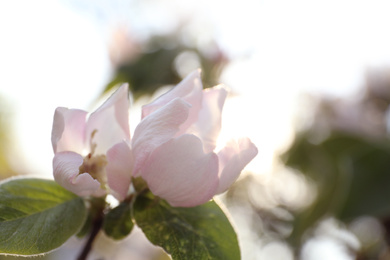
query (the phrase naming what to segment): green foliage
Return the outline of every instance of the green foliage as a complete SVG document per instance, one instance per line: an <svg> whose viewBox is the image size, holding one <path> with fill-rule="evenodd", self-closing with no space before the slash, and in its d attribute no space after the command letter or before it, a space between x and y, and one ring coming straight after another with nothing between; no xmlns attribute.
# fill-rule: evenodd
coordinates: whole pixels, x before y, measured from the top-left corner
<svg viewBox="0 0 390 260"><path fill-rule="evenodd" d="M129 83L129 88L134 98L136 99L144 95L151 95L162 86L169 85L174 85L180 82L181 78L175 69L175 60L181 53L190 51L195 54L199 59L201 70L202 68L203 83L206 88L219 84L218 80L221 73L227 62L223 54L216 50L210 49L212 56L210 52L204 53L196 48L190 48L185 44L180 43L180 35L153 36L149 41L147 50L141 53L139 56L128 61L124 61L116 70L111 82L106 86L105 91L107 91L118 84Z"/></svg>
<svg viewBox="0 0 390 260"><path fill-rule="evenodd" d="M76 234L80 237L98 230L102 227L107 235L116 240L122 239L131 233L135 222L142 229L149 240L156 245L161 247L175 259L220 259L233 260L240 259L240 250L235 232L228 219L224 213L214 201L192 208L175 208L145 190L135 197L131 196L116 207L107 212L103 217L102 213L106 211L104 199L100 198L91 199L88 213L83 200L60 186L55 181L29 178L11 180L0 184L0 254L7 254L23 256L43 254L55 249L62 245L67 239ZM103 220L103 225L95 223L97 219Z"/></svg>
<svg viewBox="0 0 390 260"><path fill-rule="evenodd" d="M224 213L214 201L192 208L176 208L172 207L166 202L155 197L150 193L137 197L134 207L134 216L136 223L143 231L149 240L154 244L160 246L175 259L201 260L202 259L220 259L229 260L240 259L240 252L236 235L228 219Z"/></svg>
<svg viewBox="0 0 390 260"><path fill-rule="evenodd" d="M84 224L80 230L76 235L78 238L82 238L84 237L91 232L93 223L93 214L89 211L88 211L86 219L84 223Z"/></svg>
<svg viewBox="0 0 390 260"><path fill-rule="evenodd" d="M137 178L133 178L132 180L132 184L137 193L141 193L146 190L148 189L147 183L141 178L143 177L139 177Z"/></svg>
<svg viewBox="0 0 390 260"><path fill-rule="evenodd" d="M10 142L10 132L11 118L13 117L8 116L10 112L11 107L8 106L7 101L0 96L0 180L8 178L17 174L12 168L10 164L9 158Z"/></svg>
<svg viewBox="0 0 390 260"><path fill-rule="evenodd" d="M175 72L171 69L174 58L179 54L179 50L172 50L160 49L153 52L143 54L140 58L133 62L123 65L117 69L114 77L110 83L106 86L106 91L117 85L125 82L129 83L130 90L136 100L140 96L147 94L151 94L163 85L174 84L178 83L180 79ZM162 64L165 66L169 65L170 67L162 69Z"/></svg>
<svg viewBox="0 0 390 260"><path fill-rule="evenodd" d="M131 206L129 202L125 201L115 208L110 211L105 217L103 225L103 228L106 234L116 240L122 239L126 237L130 233L133 228L134 224L131 217Z"/></svg>
<svg viewBox="0 0 390 260"><path fill-rule="evenodd" d="M388 172L390 168L390 145L386 142L378 142L369 139L342 133L334 133L320 143L314 143L310 141L310 133L304 133L297 137L290 149L283 155L286 165L297 169L315 182L318 189L318 196L312 206L297 216L291 241L298 241L305 231L323 217L330 216L335 216L343 221L349 221L360 216L367 215L378 217L390 216L390 204L387 200L390 196L390 191L389 187L390 179Z"/></svg>
<svg viewBox="0 0 390 260"><path fill-rule="evenodd" d="M33 255L45 253L57 248L63 244L66 240L79 231L86 218L86 208L82 199L58 185L56 182L49 180L26 178L21 178L3 182L0 186L0 254Z"/></svg>
<svg viewBox="0 0 390 260"><path fill-rule="evenodd" d="M390 147L386 145L361 142L352 157L344 163L346 164L345 168L353 178L350 179L349 193L344 202L337 215L341 220L350 220L359 216L368 215L384 218L390 215L390 204L387 199L390 198L390 191L389 187L390 181L390 176L389 172L390 166Z"/></svg>

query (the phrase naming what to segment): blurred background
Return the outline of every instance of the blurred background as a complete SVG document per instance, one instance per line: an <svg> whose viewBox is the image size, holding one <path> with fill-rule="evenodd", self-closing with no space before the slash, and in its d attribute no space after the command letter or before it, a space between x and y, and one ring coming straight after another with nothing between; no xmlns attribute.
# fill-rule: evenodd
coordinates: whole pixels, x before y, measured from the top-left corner
<svg viewBox="0 0 390 260"><path fill-rule="evenodd" d="M244 260L260 259L309 260L390 259L390 144L388 140L390 121L390 36L388 32L390 21L388 1L231 0L188 1L170 0L35 0L0 1L0 179L16 175L30 175L52 178L51 162L53 155L50 138L54 109L59 106L92 110L103 96L119 83L128 82L134 97L131 112L131 127L132 131L140 117L140 107L176 84L192 70L201 68L205 88L224 83L231 91L225 106L220 144L234 137L249 136L259 149L259 154L248 166L233 187L219 198L226 206L237 230ZM169 259L162 251L148 244L138 229L130 237L120 242L112 242L102 234L90 259ZM73 259L83 242L74 238L57 251L47 255L47 259Z"/></svg>

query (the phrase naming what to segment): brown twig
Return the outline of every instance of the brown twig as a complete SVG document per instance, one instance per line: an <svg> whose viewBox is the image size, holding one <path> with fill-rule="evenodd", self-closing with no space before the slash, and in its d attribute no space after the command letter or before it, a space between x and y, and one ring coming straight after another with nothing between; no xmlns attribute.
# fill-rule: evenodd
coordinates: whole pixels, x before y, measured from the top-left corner
<svg viewBox="0 0 390 260"><path fill-rule="evenodd" d="M92 223L92 229L89 237L83 249L77 259L78 260L86 260L92 248L93 243L100 230L102 227L104 219L104 206L98 208L95 216Z"/></svg>

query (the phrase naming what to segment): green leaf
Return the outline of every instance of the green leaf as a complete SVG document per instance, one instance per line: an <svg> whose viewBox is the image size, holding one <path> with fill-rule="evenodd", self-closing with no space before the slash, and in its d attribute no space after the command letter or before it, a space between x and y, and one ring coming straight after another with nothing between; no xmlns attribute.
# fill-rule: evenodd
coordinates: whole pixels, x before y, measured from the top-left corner
<svg viewBox="0 0 390 260"><path fill-rule="evenodd" d="M91 212L89 211L87 214L86 220L85 220L84 224L80 230L76 235L78 238L82 238L84 237L91 232L93 224L93 216Z"/></svg>
<svg viewBox="0 0 390 260"><path fill-rule="evenodd" d="M137 192L137 193L141 193L146 190L148 189L147 183L141 178L143 177L140 177L136 178L132 178L132 184L134 188Z"/></svg>
<svg viewBox="0 0 390 260"><path fill-rule="evenodd" d="M56 182L49 180L26 178L14 179L0 184L0 254L27 255L34 255L48 252L62 245L66 240L79 231L86 218L86 209L83 200L60 186Z"/></svg>
<svg viewBox="0 0 390 260"><path fill-rule="evenodd" d="M122 202L120 205L110 211L106 216L103 224L103 228L106 234L116 240L122 239L128 235L131 231L134 225L131 216L131 207L129 202Z"/></svg>
<svg viewBox="0 0 390 260"><path fill-rule="evenodd" d="M295 216L293 232L290 241L300 242L306 231L320 220L328 216L334 216L343 221L347 222L364 215L386 218L390 215L390 204L388 200L390 193L388 185L390 178L388 171L390 167L390 144L387 139L375 139L360 137L346 133L334 132L321 142L312 143L310 133L302 133L298 135L290 148L282 157L288 166L295 168L314 181L317 189L317 197L313 204L304 211L300 212Z"/></svg>
<svg viewBox="0 0 390 260"><path fill-rule="evenodd" d="M160 246L175 259L199 260L204 259L216 259L233 260L240 259L240 251L236 234L228 219L218 205L213 201L204 204L193 208L177 208L171 207L166 201L155 198L149 193L145 195L137 197L134 206L134 216L137 224L143 231L148 239L154 244Z"/></svg>
<svg viewBox="0 0 390 260"><path fill-rule="evenodd" d="M389 147L380 146L372 144L365 144L367 145L347 161L352 177L349 189L349 195L345 200L342 208L336 216L343 220L348 221L363 215L369 215L383 218L387 218L390 214L390 204L388 200L390 196L390 191L389 187L390 179L389 171L390 167L390 151Z"/></svg>

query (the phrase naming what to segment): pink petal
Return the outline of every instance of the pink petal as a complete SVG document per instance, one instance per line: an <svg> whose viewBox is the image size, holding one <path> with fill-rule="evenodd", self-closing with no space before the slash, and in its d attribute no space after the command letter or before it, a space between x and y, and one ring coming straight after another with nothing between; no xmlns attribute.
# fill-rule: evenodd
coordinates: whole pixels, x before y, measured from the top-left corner
<svg viewBox="0 0 390 260"><path fill-rule="evenodd" d="M191 73L185 78L175 87L168 92L158 98L153 102L142 107L142 118L146 117L153 112L167 104L172 100L178 97L183 99L192 105L195 105L192 103L198 103L201 98L201 94L203 86L202 86L200 74L200 70L196 70Z"/></svg>
<svg viewBox="0 0 390 260"><path fill-rule="evenodd" d="M214 195L218 185L218 156L214 153L204 153L201 140L195 136L186 134L177 138L172 139L155 149L145 164L143 171L142 176L147 183L152 193L168 201L172 206L179 207L193 207L204 203L210 200Z"/></svg>
<svg viewBox="0 0 390 260"><path fill-rule="evenodd" d="M257 155L258 151L255 145L247 138L243 138L238 140L238 142L234 141L230 141L225 148L222 149L218 154L219 159L220 175L219 173L220 178L219 185L217 190L217 194L221 193L227 190L235 181L238 177L245 166Z"/></svg>
<svg viewBox="0 0 390 260"><path fill-rule="evenodd" d="M58 152L53 159L53 165L54 177L57 183L58 183L65 188L79 196L102 196L106 193L101 187L100 183L96 180L91 177L88 173L79 174L79 168L83 163L83 157L75 152Z"/></svg>
<svg viewBox="0 0 390 260"><path fill-rule="evenodd" d="M204 145L205 152L210 152L214 150L216 146L216 142L220 132L221 126L221 116L224 103L227 96L227 90L221 86L217 86L213 88L203 90L203 98L202 107L199 113L199 117L197 121L187 132L192 133L199 137L202 141Z"/></svg>
<svg viewBox="0 0 390 260"><path fill-rule="evenodd" d="M81 153L83 151L85 142L84 143L85 138L84 134L85 129L87 112L82 110L59 107L55 110L51 139L54 153L65 151L72 151Z"/></svg>
<svg viewBox="0 0 390 260"><path fill-rule="evenodd" d="M146 117L140 122L135 130L132 142L132 148L135 159L134 176L137 177L140 175L139 171L143 166L148 156L154 149L174 136L179 130L179 126L187 119L189 111L190 105L186 102L179 98L175 98L175 99Z"/></svg>
<svg viewBox="0 0 390 260"><path fill-rule="evenodd" d="M130 185L132 172L133 162L133 157L130 149L128 144L124 141L117 144L107 151L107 159L108 163L106 167L107 181L112 193L118 200L122 201L126 196Z"/></svg>
<svg viewBox="0 0 390 260"><path fill-rule="evenodd" d="M128 88L127 84L124 84L101 106L94 112L90 116L87 123L86 136L89 143L92 131L97 130L97 131L93 138L92 142L97 144L96 153L104 154L105 152L115 144L120 142L123 140L130 140L129 119L129 105Z"/></svg>
<svg viewBox="0 0 390 260"><path fill-rule="evenodd" d="M200 74L200 70L195 70L184 79L175 87L171 90L158 98L153 102L149 104L142 107L142 118L150 114L165 105L173 99L178 97L182 99L191 105L191 109L189 110L189 114L187 119L180 127L180 129L176 136L179 136L186 132L186 131L191 125L197 121L200 108L201 108L203 94L202 93L203 86L201 80Z"/></svg>

